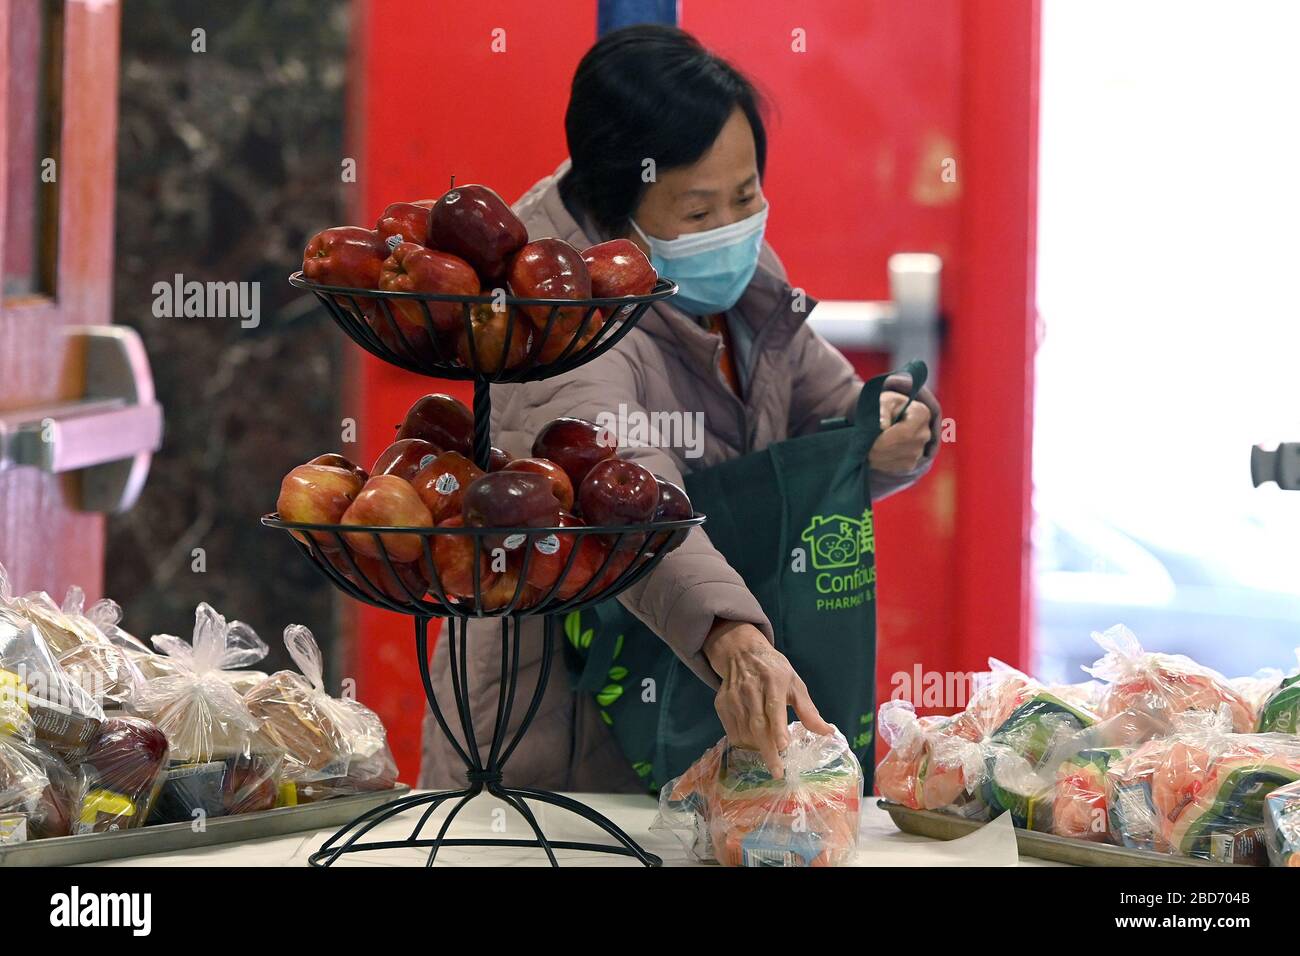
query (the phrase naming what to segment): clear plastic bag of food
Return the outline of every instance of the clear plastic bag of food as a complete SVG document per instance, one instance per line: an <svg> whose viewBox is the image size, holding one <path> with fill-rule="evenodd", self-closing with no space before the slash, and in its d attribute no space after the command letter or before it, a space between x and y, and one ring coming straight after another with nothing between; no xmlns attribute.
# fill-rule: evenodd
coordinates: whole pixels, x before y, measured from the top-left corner
<svg viewBox="0 0 1300 956"><path fill-rule="evenodd" d="M15 611L11 603L0 598L0 698L14 703L32 720L34 739L46 743L63 755L74 755L83 750L98 733L105 715L98 701L58 664L40 631L26 618Z"/></svg>
<svg viewBox="0 0 1300 956"><path fill-rule="evenodd" d="M1266 859L1264 799L1275 790L1300 779L1300 738L1284 734L1242 734L1231 731L1235 717L1226 702L1217 714L1203 713L1178 719L1172 736L1148 741L1107 769L1106 782L1111 831L1125 846L1224 862L1262 865Z"/></svg>
<svg viewBox="0 0 1300 956"><path fill-rule="evenodd" d="M1115 842L1111 833L1106 790L1106 773L1111 764L1132 753L1132 748L1111 747L1081 750L1065 758L1056 768L1051 832L1064 837L1107 843Z"/></svg>
<svg viewBox="0 0 1300 956"><path fill-rule="evenodd" d="M1300 781L1275 789L1265 797L1265 835L1270 865L1282 867L1300 867Z"/></svg>
<svg viewBox="0 0 1300 956"><path fill-rule="evenodd" d="M324 685L323 661L318 644L308 628L291 624L284 631L285 646L302 673L285 670L274 673L247 692L245 698L251 712L262 723L262 732L286 757L282 783L292 785L293 791L282 795L282 799L292 802L307 802L350 793L391 788L396 782L397 770L382 723L375 713L352 699L331 697Z"/></svg>
<svg viewBox="0 0 1300 956"><path fill-rule="evenodd" d="M160 791L168 764L169 750L168 739L160 728L144 718L117 715L105 721L99 734L76 766L79 782L78 798L75 806L73 831L77 834L97 833L138 828L145 825Z"/></svg>
<svg viewBox="0 0 1300 956"><path fill-rule="evenodd" d="M1259 703L1256 712L1255 730L1262 733L1269 732L1300 734L1300 668L1284 676L1279 674L1278 679ZM1296 657L1300 660L1300 649L1296 650Z"/></svg>
<svg viewBox="0 0 1300 956"><path fill-rule="evenodd" d="M171 659L173 671L147 681L136 700L136 710L157 724L171 744L171 760L176 764L224 763L226 770L223 776L223 810L228 813L270 808L275 802L276 783L285 756L260 732L261 724L222 672L228 667L241 667L258 648L250 646L251 629L238 622L229 622L205 602L197 607L192 644L172 635L156 635L151 639L155 647ZM210 812L206 806L191 809Z"/></svg>
<svg viewBox="0 0 1300 956"><path fill-rule="evenodd" d="M1132 632L1120 624L1102 633L1091 634L1105 654L1085 671L1108 684L1099 713L1105 719L1124 712L1143 712L1158 722L1168 734L1172 729L1175 716L1188 711L1217 712L1221 705L1227 705L1231 714L1233 731L1249 733L1255 724L1251 706L1221 674L1184 656L1145 651Z"/></svg>
<svg viewBox="0 0 1300 956"><path fill-rule="evenodd" d="M698 860L715 860L725 866L769 866L790 867L846 865L856 851L863 783L861 768L842 734L816 735L796 721L790 725L790 743L783 754L784 778L774 780L758 752L729 746L725 737L662 790L654 829L671 829Z"/></svg>

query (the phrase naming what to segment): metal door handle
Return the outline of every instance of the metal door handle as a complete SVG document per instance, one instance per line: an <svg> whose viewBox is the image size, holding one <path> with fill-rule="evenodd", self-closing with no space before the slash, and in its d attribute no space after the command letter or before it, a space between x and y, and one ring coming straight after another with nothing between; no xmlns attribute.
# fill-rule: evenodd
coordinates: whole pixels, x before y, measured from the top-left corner
<svg viewBox="0 0 1300 956"><path fill-rule="evenodd" d="M81 510L114 513L128 510L139 496L148 474L152 453L160 447L163 427L162 407L156 402L150 365L138 333L124 326L71 326L66 329L69 349L77 349L84 368L85 388L81 399L0 413L0 471L18 467L35 467L50 473L80 472L80 496L75 505Z"/></svg>

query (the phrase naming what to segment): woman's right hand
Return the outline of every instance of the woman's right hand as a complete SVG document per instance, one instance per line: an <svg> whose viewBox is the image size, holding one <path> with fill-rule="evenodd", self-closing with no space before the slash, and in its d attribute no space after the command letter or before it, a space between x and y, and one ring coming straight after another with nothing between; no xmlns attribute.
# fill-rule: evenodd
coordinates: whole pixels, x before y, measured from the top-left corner
<svg viewBox="0 0 1300 956"><path fill-rule="evenodd" d="M832 734L835 728L824 720L811 700L806 686L784 655L777 651L759 630L751 624L718 619L704 642L703 653L723 682L715 700L715 707L730 743L759 751L774 779L783 777L783 765L780 754L789 744L787 707L793 707L797 718L813 733Z"/></svg>

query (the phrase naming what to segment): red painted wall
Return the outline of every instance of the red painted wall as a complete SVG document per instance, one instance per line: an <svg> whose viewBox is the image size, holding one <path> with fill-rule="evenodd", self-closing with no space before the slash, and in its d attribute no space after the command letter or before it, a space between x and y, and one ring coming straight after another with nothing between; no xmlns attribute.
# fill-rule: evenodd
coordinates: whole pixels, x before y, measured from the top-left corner
<svg viewBox="0 0 1300 956"><path fill-rule="evenodd" d="M772 208L769 236L795 282L819 298L886 298L886 258L899 250L941 254L953 345L944 357L938 394L957 424L958 442L944 447L937 467L922 484L880 506L880 692L887 695L895 671L973 669L991 653L1018 664L1026 661L1030 266L1032 259L1032 95L1036 88L1036 0L913 0L838 0L758 5L742 0L682 0L681 24L751 75L771 101L766 189ZM454 172L459 182L484 181L512 200L565 157L562 121L572 70L595 37L595 0L507 0L490 6L449 2L414 6L395 0L356 0L352 154L359 160L356 221L371 222L387 202L438 195ZM351 667L362 699L375 706L390 728L404 779L413 779L418 766L418 732L424 705L415 671L409 619L362 609ZM354 390L364 461L380 453L407 404L426 391L468 389L403 373L359 354ZM853 356L864 375L884 370L881 357ZM957 183L942 182L942 162L956 159ZM492 53L493 29L503 29L507 52ZM801 30L806 52L793 52L794 30Z"/></svg>

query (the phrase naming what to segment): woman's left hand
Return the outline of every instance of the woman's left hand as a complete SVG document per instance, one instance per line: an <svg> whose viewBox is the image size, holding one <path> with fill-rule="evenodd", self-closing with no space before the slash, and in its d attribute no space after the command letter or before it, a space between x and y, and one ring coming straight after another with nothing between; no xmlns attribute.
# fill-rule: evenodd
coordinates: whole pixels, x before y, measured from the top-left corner
<svg viewBox="0 0 1300 956"><path fill-rule="evenodd" d="M919 466L924 456L926 447L931 440L931 411L923 401L916 400L909 405L901 422L893 424L895 418L908 400L906 395L893 391L883 391L880 400L881 420L883 431L872 446L868 459L869 468L876 471L896 475L908 474Z"/></svg>

